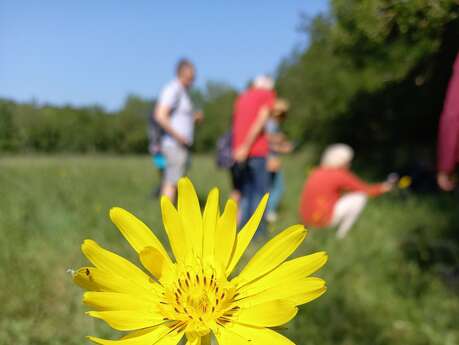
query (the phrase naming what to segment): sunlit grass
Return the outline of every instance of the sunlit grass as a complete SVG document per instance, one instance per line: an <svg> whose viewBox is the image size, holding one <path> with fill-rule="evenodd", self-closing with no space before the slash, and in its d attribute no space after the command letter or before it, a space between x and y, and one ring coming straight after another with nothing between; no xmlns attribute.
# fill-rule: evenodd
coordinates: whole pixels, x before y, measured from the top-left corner
<svg viewBox="0 0 459 345"><path fill-rule="evenodd" d="M149 199L150 191L156 180L156 175L147 156L107 157L95 156L73 157L62 156L46 157L7 157L0 160L0 344L10 345L53 344L84 344L86 334L111 335L107 327L84 316L80 290L73 285L66 270L85 264L78 247L83 239L89 237L114 250L134 259L133 253L106 216L110 206L121 206L135 213L162 236L163 232L158 202ZM439 237L450 227L452 201L430 197L423 198L411 196L403 199L394 195L371 201L361 220L344 241L337 241L330 230L312 231L302 247L304 253L323 249L329 252L330 262L319 275L327 279L329 290L324 297L305 306L286 332L299 344L401 344L459 344L457 321L459 313L459 299L434 270L422 270L415 260L407 255L404 244L420 232ZM306 168L312 164L305 155L298 155L288 160L286 167L287 186L279 223L269 230L275 232L298 221L297 206ZM226 173L215 169L211 157L195 157L190 175L199 192L204 193L217 184L226 198L229 187Z"/></svg>

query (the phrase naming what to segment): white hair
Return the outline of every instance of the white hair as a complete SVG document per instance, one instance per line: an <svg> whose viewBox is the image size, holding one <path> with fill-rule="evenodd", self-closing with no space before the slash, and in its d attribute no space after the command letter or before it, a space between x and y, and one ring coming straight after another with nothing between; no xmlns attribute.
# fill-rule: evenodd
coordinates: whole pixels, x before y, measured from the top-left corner
<svg viewBox="0 0 459 345"><path fill-rule="evenodd" d="M270 76L264 75L260 75L256 77L253 82L253 86L256 88L268 90L273 90L274 88L274 81Z"/></svg>
<svg viewBox="0 0 459 345"><path fill-rule="evenodd" d="M348 145L339 143L337 144L333 144L327 147L323 153L321 159L321 166L326 167L333 168L337 168L344 167L349 164L352 160L354 155L354 150Z"/></svg>

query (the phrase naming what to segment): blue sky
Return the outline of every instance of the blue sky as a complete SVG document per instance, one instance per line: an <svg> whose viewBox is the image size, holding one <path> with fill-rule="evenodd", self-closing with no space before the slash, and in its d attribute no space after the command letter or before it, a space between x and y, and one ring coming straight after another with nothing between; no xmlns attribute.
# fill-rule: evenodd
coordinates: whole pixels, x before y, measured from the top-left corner
<svg viewBox="0 0 459 345"><path fill-rule="evenodd" d="M198 73L197 86L204 85L206 80L224 81L240 89L255 74L274 72L281 59L289 54L295 46L305 43L305 36L297 31L301 13L311 16L326 10L328 1L324 0L250 1L105 1L56 1L46 0L40 1L0 0L0 96L22 101L32 100L62 104L70 103L76 105L99 104L111 110L117 109L129 93L151 98L157 94L162 85L173 77L174 65L178 58L185 56L196 62Z"/></svg>

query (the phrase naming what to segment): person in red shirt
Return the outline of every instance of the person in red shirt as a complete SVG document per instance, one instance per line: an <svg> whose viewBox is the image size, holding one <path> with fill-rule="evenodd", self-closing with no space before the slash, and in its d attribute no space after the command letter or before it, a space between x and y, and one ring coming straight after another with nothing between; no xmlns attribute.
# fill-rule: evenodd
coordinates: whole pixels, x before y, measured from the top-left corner
<svg viewBox="0 0 459 345"><path fill-rule="evenodd" d="M344 144L335 144L328 147L323 154L320 167L312 171L304 186L301 198L300 207L300 215L305 225L319 228L332 226L337 227L337 238L344 238L358 218L365 206L369 196L378 196L388 191L392 188L392 184L388 182L377 184L368 184L362 181L349 170L350 165L353 158L353 152L352 148Z"/></svg>
<svg viewBox="0 0 459 345"><path fill-rule="evenodd" d="M269 147L267 138L264 129L273 107L277 96L273 90L274 86L272 79L266 76L261 76L256 78L252 86L238 97L234 105L232 146L233 156L236 163L235 167L239 176L240 200L240 207L241 213L240 222L244 224L255 210L257 205L268 189L269 181L269 176L266 167L266 158L269 152Z"/></svg>
<svg viewBox="0 0 459 345"><path fill-rule="evenodd" d="M459 55L458 53L454 66L452 76L450 80L442 114L440 119L438 139L438 168L437 181L440 188L446 191L452 191L455 187L455 183L452 177L456 165L459 161Z"/></svg>

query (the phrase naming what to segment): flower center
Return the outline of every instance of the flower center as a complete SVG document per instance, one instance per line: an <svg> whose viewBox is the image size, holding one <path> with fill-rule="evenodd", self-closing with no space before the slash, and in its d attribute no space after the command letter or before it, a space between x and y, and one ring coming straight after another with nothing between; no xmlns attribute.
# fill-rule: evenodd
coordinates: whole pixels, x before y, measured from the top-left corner
<svg viewBox="0 0 459 345"><path fill-rule="evenodd" d="M223 276L218 277L214 269L207 272L187 269L180 274L178 274L176 280L169 286L165 290L163 307L167 308L166 319L178 321L182 322L187 331L196 332L202 335L207 334L215 323L222 324L228 322L233 313L239 309L233 302L236 296L236 288Z"/></svg>

